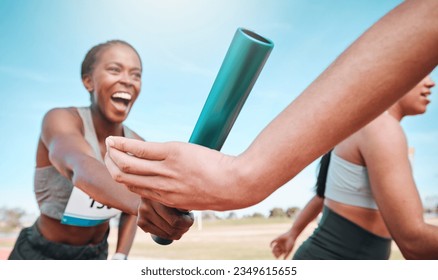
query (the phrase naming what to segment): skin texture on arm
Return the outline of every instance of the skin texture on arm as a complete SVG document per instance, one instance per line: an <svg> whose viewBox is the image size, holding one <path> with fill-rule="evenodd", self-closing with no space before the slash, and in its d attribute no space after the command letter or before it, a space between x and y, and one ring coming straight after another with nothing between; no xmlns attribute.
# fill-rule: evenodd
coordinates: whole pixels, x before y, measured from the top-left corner
<svg viewBox="0 0 438 280"><path fill-rule="evenodd" d="M272 253L277 259L282 256L284 260L289 256L293 248L298 237L307 226L311 222L316 218L321 211L324 203L324 199L316 195L306 204L303 210L301 210L292 226L289 231L286 232L279 236L271 242Z"/></svg>
<svg viewBox="0 0 438 280"><path fill-rule="evenodd" d="M406 259L438 259L438 227L426 224L423 218L423 207L413 177L408 155L408 148L405 136L399 122L387 114L377 119L361 131L364 140L360 145L361 152L366 162L368 170L372 192L387 227L391 234Z"/></svg>
<svg viewBox="0 0 438 280"><path fill-rule="evenodd" d="M41 137L43 142L48 149L50 161L61 174L71 180L73 184L101 203L121 210L131 214L136 215L140 199L137 195L130 192L114 181L110 175L105 165L100 162L94 157L93 152L90 146L86 141L81 131L82 127L81 121L74 108L69 109L54 109L48 112L43 121L42 133Z"/></svg>
<svg viewBox="0 0 438 280"><path fill-rule="evenodd" d="M136 234L137 226L137 216L127 214L122 212L120 217L118 231L118 238L117 242L116 253L121 253L127 256L129 253L133 243Z"/></svg>
<svg viewBox="0 0 438 280"><path fill-rule="evenodd" d="M186 143L146 143L120 138L107 139L109 155L106 162L109 170L115 180L126 185L140 195L176 208L200 210L229 210L251 206L261 201L296 175L319 156L378 116L430 72L438 64L438 0L406 1L381 19L358 39L295 100L264 129L246 151L236 157L227 155L202 147Z"/></svg>
<svg viewBox="0 0 438 280"><path fill-rule="evenodd" d="M119 209L128 214L137 216L141 198L136 194L129 191L122 185L115 182L109 173L105 165L96 159L91 148L84 138L81 131L81 120L75 115L74 110L59 109L55 109L48 112L44 119L41 138L49 151L50 162L57 168L62 175L72 180L73 184L101 203ZM180 239L183 234L188 231L194 221L186 218L178 219L173 210L152 201L147 201L147 205L142 206L142 208L148 207L152 210L144 214L149 223L140 223L139 226L145 231L154 234L160 233L172 240ZM173 224L178 224L178 227L173 227ZM170 225L168 221L172 222Z"/></svg>

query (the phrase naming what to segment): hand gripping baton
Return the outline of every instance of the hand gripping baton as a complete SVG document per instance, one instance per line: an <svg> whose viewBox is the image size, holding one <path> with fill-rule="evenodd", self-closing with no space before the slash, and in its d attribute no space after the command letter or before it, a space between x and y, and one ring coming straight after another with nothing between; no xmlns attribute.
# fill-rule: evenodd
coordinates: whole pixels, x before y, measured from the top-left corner
<svg viewBox="0 0 438 280"><path fill-rule="evenodd" d="M222 64L218 74L206 101L190 138L189 142L220 151L237 117L256 81L274 45L272 41L246 29L238 28L236 32ZM154 235L151 236L157 244L167 245L173 242L169 240ZM190 214L187 210L180 210L182 214L186 215Z"/></svg>

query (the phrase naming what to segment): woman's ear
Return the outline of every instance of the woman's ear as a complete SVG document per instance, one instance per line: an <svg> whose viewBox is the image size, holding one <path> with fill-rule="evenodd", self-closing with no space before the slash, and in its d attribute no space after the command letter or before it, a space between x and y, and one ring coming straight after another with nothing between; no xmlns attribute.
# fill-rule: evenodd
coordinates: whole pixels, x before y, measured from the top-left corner
<svg viewBox="0 0 438 280"><path fill-rule="evenodd" d="M94 89L93 81L92 80L90 75L85 75L82 77L82 81L84 85L88 92L92 93Z"/></svg>

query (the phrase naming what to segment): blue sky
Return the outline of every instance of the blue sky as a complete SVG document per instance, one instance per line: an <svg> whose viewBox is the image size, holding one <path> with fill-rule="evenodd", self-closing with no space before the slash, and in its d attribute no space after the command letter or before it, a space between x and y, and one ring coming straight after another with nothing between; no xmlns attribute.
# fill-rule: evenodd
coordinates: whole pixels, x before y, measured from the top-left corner
<svg viewBox="0 0 438 280"><path fill-rule="evenodd" d="M31 213L38 211L33 192L33 176L36 146L44 113L54 107L89 106L89 97L80 80L80 65L85 54L93 45L112 39L126 40L137 49L143 60L143 85L141 94L126 123L149 141L188 141L191 133L236 29L243 26L272 40L276 45L223 147L222 152L236 155L242 152L265 126L329 65L345 48L378 19L401 2L401 0L362 0L358 1L342 0L322 1L292 0L259 1L255 0L187 1L136 1L132 0L114 1L93 0L59 1L50 0L29 1L1 0L0 5L0 74L2 102L0 113L0 128L4 136L0 138L0 206L19 207ZM407 119L403 121L410 145L415 148L414 174L422 198L438 194L438 172L436 168L438 129L438 106L432 94L432 102L426 115ZM257 206L237 211L242 215L255 212L266 214L274 207L303 206L313 194L312 189L315 178L316 163L313 163L295 178ZM438 70L432 73L433 80L438 81Z"/></svg>

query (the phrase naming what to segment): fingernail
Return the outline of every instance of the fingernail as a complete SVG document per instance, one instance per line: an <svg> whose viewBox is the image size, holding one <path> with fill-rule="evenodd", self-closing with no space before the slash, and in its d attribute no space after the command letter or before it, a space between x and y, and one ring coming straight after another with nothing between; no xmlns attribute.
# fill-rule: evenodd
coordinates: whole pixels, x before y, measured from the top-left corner
<svg viewBox="0 0 438 280"><path fill-rule="evenodd" d="M107 137L105 143L106 141L106 145L112 147L114 146L114 142L112 136L108 136L110 137Z"/></svg>

